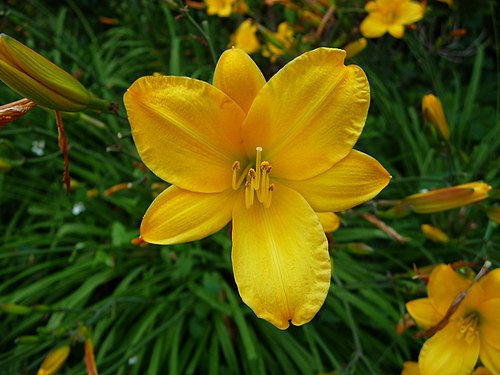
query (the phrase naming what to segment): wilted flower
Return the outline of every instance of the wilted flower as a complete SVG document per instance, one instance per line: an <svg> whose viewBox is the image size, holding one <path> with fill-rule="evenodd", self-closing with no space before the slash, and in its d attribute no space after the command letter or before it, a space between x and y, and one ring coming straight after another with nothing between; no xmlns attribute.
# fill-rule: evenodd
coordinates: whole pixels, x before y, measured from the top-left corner
<svg viewBox="0 0 500 375"><path fill-rule="evenodd" d="M427 213L438 212L464 206L486 199L491 186L482 182L473 182L454 186L411 195L403 199L402 205L411 207L416 213Z"/></svg>
<svg viewBox="0 0 500 375"><path fill-rule="evenodd" d="M376 160L365 154L352 149L364 126L370 99L368 82L364 73L358 66L344 66L345 52L337 49L321 48L306 53L289 63L266 83L261 71L247 54L240 49L234 48L223 53L215 70L214 85L186 77L142 77L128 89L124 99L136 146L144 163L161 178L173 184L156 198L145 214L141 226L141 235L145 241L160 244L173 244L201 239L219 230L232 220L232 261L235 280L242 299L258 316L285 330L290 324L301 325L311 320L322 305L329 289L331 273L327 239L316 212L336 212L352 207L372 198L388 184L390 176Z"/></svg>
<svg viewBox="0 0 500 375"><path fill-rule="evenodd" d="M112 106L109 102L96 98L78 81L74 77L28 47L5 34L0 34L0 79L12 89L21 95L42 106L53 110L69 112L77 112L90 108L106 110Z"/></svg>
<svg viewBox="0 0 500 375"><path fill-rule="evenodd" d="M449 138L449 130L445 115L442 106L441 101L434 94L425 95L422 101L422 111L425 121L431 123L439 133L443 139L448 140Z"/></svg>
<svg viewBox="0 0 500 375"><path fill-rule="evenodd" d="M406 306L408 311L420 327L426 330L438 326L439 330L429 339L425 342L420 352L418 363L421 375L432 375L436 374L445 375L471 374L479 358L486 368L496 374L500 373L500 269L493 270L475 282L460 275L448 265L439 265L432 272L429 278L428 288L428 298L419 299L408 302ZM459 297L464 297L458 305L456 301Z"/></svg>
<svg viewBox="0 0 500 375"><path fill-rule="evenodd" d="M382 36L388 31L394 38L402 38L404 34L404 26L412 24L420 20L423 16L424 9L421 4L410 0L375 0L367 2L365 9L369 14L362 22L360 26L360 30L363 36L367 38L377 38Z"/></svg>
<svg viewBox="0 0 500 375"><path fill-rule="evenodd" d="M257 26L251 19L247 19L241 23L235 32L231 37L231 47L239 48L245 51L246 53L251 54L257 51L260 47L260 43L257 37L256 38Z"/></svg>
<svg viewBox="0 0 500 375"><path fill-rule="evenodd" d="M436 227L432 226L428 224L421 224L421 229L425 236L431 240L435 242L445 243L449 242L449 237L440 229Z"/></svg>

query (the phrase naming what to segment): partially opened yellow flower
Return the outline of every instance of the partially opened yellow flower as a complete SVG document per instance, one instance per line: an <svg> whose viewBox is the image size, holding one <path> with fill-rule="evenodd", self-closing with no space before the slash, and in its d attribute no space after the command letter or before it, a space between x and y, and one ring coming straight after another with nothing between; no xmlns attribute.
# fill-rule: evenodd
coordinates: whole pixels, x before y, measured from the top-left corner
<svg viewBox="0 0 500 375"><path fill-rule="evenodd" d="M441 102L439 98L432 94L426 94L422 100L422 110L423 116L425 121L431 123L434 127L439 133L443 139L448 140L449 138L449 129Z"/></svg>
<svg viewBox="0 0 500 375"><path fill-rule="evenodd" d="M275 62L278 58L286 53L292 46L294 42L294 31L291 25L287 22L283 22L278 25L278 30L274 33L270 32L266 32L265 36L268 40L262 52L262 55L270 58L271 62Z"/></svg>
<svg viewBox="0 0 500 375"><path fill-rule="evenodd" d="M358 66L344 66L345 51L323 48L306 53L289 63L266 83L261 71L244 51L234 48L223 53L216 67L213 85L187 77L142 77L127 90L124 100L137 149L144 163L158 176L173 185L161 193L147 210L141 225L141 236L145 241L160 244L172 244L201 239L219 230L232 220L232 260L234 276L242 299L260 317L285 330L291 323L301 325L311 320L322 305L329 289L331 270L326 237L316 212L336 212L352 207L372 198L387 185L390 177L386 170L372 157L352 149L364 126L370 99L368 82L364 73Z"/></svg>
<svg viewBox="0 0 500 375"><path fill-rule="evenodd" d="M421 375L450 375L471 374L479 357L483 365L494 374L500 374L500 269L493 270L473 284L472 281L458 274L448 265L439 265L430 274L428 286L428 298L419 299L408 302L406 306L409 313L423 329L428 329L438 325L446 315L450 306L461 292L466 291L466 296L444 326L423 344L419 357L419 367Z"/></svg>
<svg viewBox="0 0 500 375"><path fill-rule="evenodd" d="M418 21L423 17L424 9L420 3L409 0L375 0L367 2L365 9L369 14L362 22L360 26L360 30L363 36L367 38L377 38L382 36L388 31L394 38L402 38L404 34L404 26L412 24Z"/></svg>
<svg viewBox="0 0 500 375"><path fill-rule="evenodd" d="M367 44L367 40L364 38L360 38L356 40L349 43L342 48L346 51L347 56L345 57L348 59L355 57L357 55L366 48Z"/></svg>
<svg viewBox="0 0 500 375"><path fill-rule="evenodd" d="M41 364L39 369L36 375L52 375L56 373L62 367L70 353L70 345L65 345L60 347L59 347L50 351Z"/></svg>
<svg viewBox="0 0 500 375"><path fill-rule="evenodd" d="M217 15L220 17L228 17L232 14L233 5L235 4L235 0L204 0L207 7L207 14L212 15Z"/></svg>
<svg viewBox="0 0 500 375"><path fill-rule="evenodd" d="M478 181L430 191L411 195L402 200L402 205L411 207L416 213L430 213L443 211L468 205L488 198L488 193L491 189L491 185Z"/></svg>

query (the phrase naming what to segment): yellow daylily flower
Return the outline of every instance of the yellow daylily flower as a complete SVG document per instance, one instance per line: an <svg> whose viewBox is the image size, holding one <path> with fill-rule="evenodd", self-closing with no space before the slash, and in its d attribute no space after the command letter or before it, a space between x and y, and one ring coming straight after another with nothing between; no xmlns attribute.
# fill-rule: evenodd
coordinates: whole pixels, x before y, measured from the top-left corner
<svg viewBox="0 0 500 375"><path fill-rule="evenodd" d="M253 60L241 49L234 48L223 52L216 66L213 85L186 77L141 77L130 87L124 97L124 101L136 146L143 161L155 174L172 185L155 199L144 216L140 230L142 238L147 242L159 244L173 244L201 239L221 229L232 220L232 261L235 280L242 299L260 317L285 330L291 324L302 325L311 320L323 304L329 289L331 272L327 240L316 212L336 212L352 207L372 198L388 184L390 175L373 157L352 149L364 126L370 99L368 80L359 66L344 66L345 52L337 49L321 48L306 53L290 62L267 82Z"/></svg>
<svg viewBox="0 0 500 375"><path fill-rule="evenodd" d="M486 199L491 188L491 186L482 182L473 182L454 186L411 195L403 199L402 205L407 206L411 206L416 213L430 213L443 211L468 205Z"/></svg>
<svg viewBox="0 0 500 375"><path fill-rule="evenodd" d="M436 227L432 226L428 224L421 224L421 229L425 236L429 239L435 242L445 243L449 242L449 238L447 234L445 233L440 229Z"/></svg>
<svg viewBox="0 0 500 375"><path fill-rule="evenodd" d="M260 43L256 35L257 30L257 26L251 19L247 19L241 23L235 32L231 37L231 47L239 48L245 51L246 53L251 54L257 51L260 47Z"/></svg>
<svg viewBox="0 0 500 375"><path fill-rule="evenodd" d="M212 15L217 15L220 17L228 17L231 15L233 6L235 2L235 0L204 0L207 7L207 14Z"/></svg>
<svg viewBox="0 0 500 375"><path fill-rule="evenodd" d="M425 121L431 123L434 127L445 140L449 140L449 129L441 102L439 98L432 94L427 94L429 95L425 95L422 101L422 110L423 116Z"/></svg>
<svg viewBox="0 0 500 375"><path fill-rule="evenodd" d="M52 375L56 373L62 366L65 362L70 352L70 345L66 345L53 349L45 358L41 364L39 369L36 375Z"/></svg>
<svg viewBox="0 0 500 375"><path fill-rule="evenodd" d="M369 14L362 22L360 26L361 34L366 38L377 38L382 36L388 31L394 38L402 38L404 34L404 26L412 24L418 21L423 17L424 9L420 3L409 0L375 0L367 2L365 9Z"/></svg>
<svg viewBox="0 0 500 375"><path fill-rule="evenodd" d="M15 39L5 34L0 34L0 79L8 86L17 93L44 107L58 111L71 112L78 112L90 108L105 110L111 109L111 103L94 97L79 81L56 65Z"/></svg>
<svg viewBox="0 0 500 375"><path fill-rule="evenodd" d="M493 270L475 282L460 275L449 266L442 264L435 268L430 275L427 288L429 297L411 301L406 304L408 312L423 329L427 329L437 326L446 317L448 310L460 293L466 292L466 296L442 328L424 343L419 355L419 367L421 375L448 375L471 374L479 358L487 369L495 374L500 374L500 269Z"/></svg>
<svg viewBox="0 0 500 375"><path fill-rule="evenodd" d="M291 25L287 22L283 22L278 25L278 29L276 33L269 32L265 32L265 35L268 40L262 52L262 55L269 58L273 63L281 56L285 54L292 46L294 42L294 31Z"/></svg>

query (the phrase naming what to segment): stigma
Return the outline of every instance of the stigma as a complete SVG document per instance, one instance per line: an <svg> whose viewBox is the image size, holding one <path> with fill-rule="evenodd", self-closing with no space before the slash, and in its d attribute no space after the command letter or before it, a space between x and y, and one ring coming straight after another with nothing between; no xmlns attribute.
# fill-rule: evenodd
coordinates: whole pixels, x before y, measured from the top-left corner
<svg viewBox="0 0 500 375"><path fill-rule="evenodd" d="M274 184L270 183L270 175L272 167L268 161L262 161L262 147L256 147L256 157L255 166L249 165L240 173L241 166L239 161L235 161L232 165L233 174L232 177L232 189L237 190L244 184L245 196L245 204L247 208L251 207L254 204L256 195L258 201L263 204L265 208L269 208L272 200L272 194L275 188Z"/></svg>

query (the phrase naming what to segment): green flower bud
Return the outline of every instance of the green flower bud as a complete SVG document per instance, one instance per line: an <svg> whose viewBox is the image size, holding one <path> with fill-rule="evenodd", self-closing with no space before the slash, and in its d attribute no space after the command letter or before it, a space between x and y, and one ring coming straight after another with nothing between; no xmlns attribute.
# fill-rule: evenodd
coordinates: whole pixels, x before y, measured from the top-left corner
<svg viewBox="0 0 500 375"><path fill-rule="evenodd" d="M110 108L109 102L96 98L76 79L53 63L23 44L5 34L0 34L0 79L12 89L21 95L44 107L58 111L77 112L90 108L105 110Z"/></svg>

